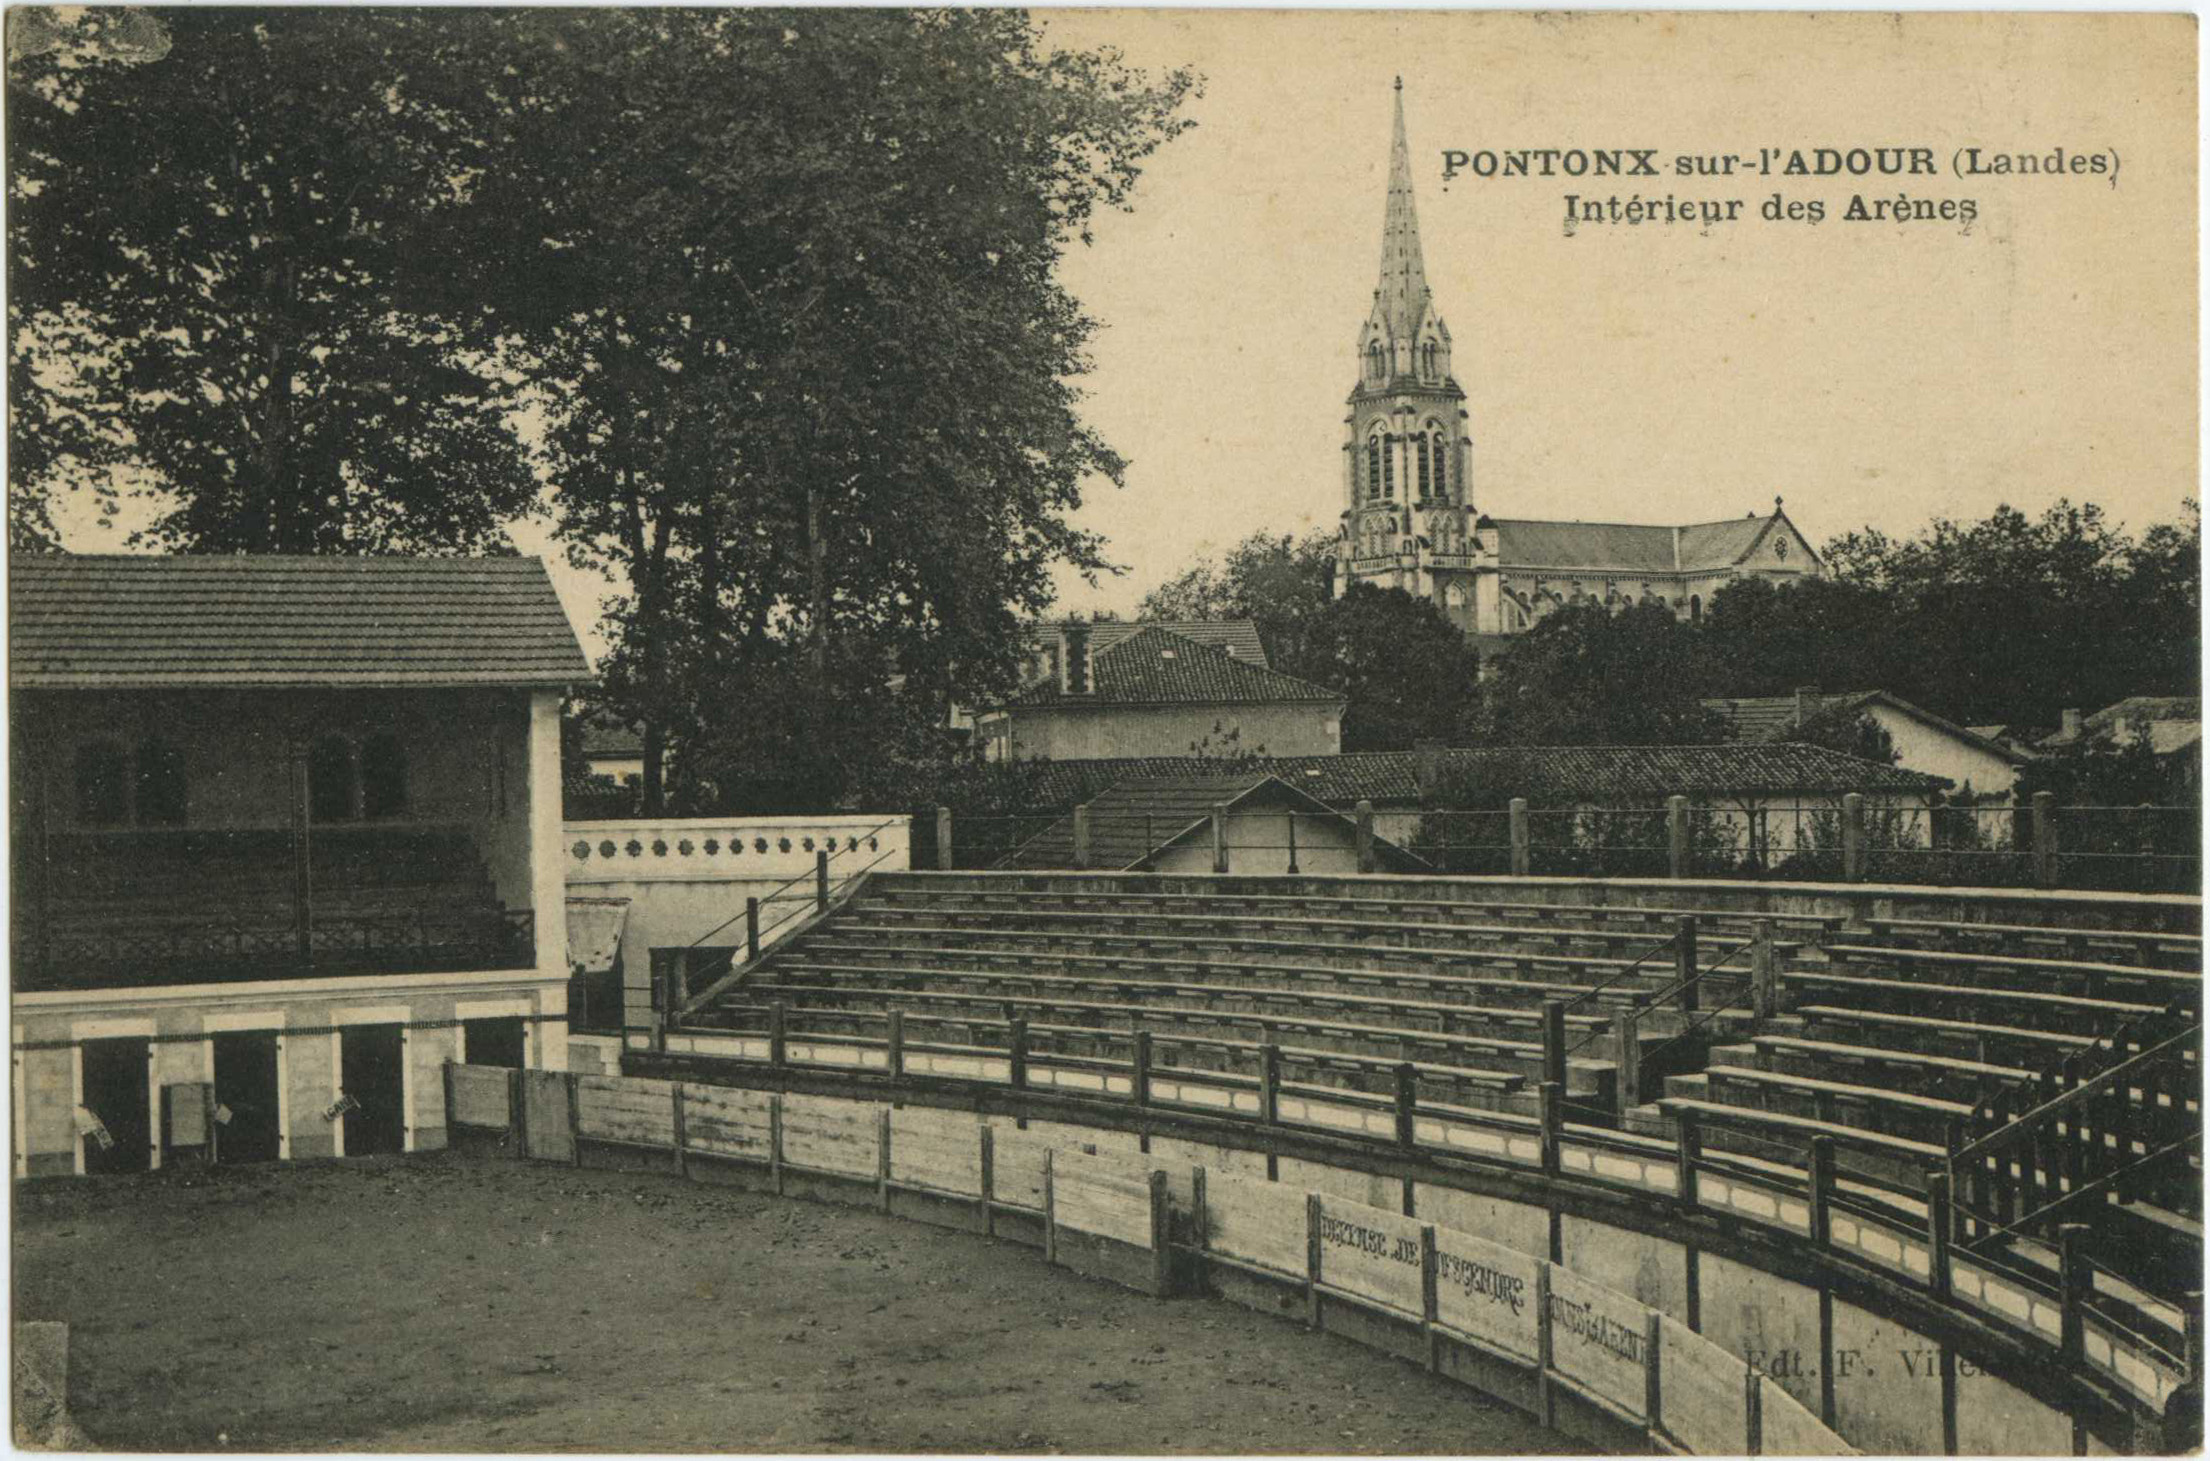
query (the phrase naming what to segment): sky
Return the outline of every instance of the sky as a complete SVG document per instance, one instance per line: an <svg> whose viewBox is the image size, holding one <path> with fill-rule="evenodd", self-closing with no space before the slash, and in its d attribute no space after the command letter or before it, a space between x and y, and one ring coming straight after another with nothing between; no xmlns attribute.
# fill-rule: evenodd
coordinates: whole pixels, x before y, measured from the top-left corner
<svg viewBox="0 0 2210 1461"><path fill-rule="evenodd" d="M2175 515L2197 484L2195 28L2189 16L1058 10L1041 18L1050 44L1117 47L1138 67L1193 66L1207 79L1190 131L1150 159L1129 213L1105 215L1061 276L1099 323L1083 414L1130 463L1124 488L1094 482L1077 517L1128 571L1093 584L1062 574L1061 609L1131 612L1145 591L1252 532L1332 529L1342 505L1342 415L1378 265L1394 78L1402 77L1426 265L1471 415L1474 505L1495 516L1669 523L1768 511L1776 495L1814 544L1865 525L1908 536L1937 515L1978 519L2005 501L2033 513L2063 496L2096 502L2134 528ZM1942 165L1938 177L1870 179L1442 179L1444 150L1652 147L1668 170L1675 155L1924 145ZM1565 193L1743 200L1745 220L1708 228L1562 223ZM1953 177L1948 166L1964 146L2008 153L2112 154L2118 176ZM1974 200L1973 225L1843 222L1850 195ZM555 581L590 650L605 584L555 562ZM1825 223L1766 223L1755 214L1774 192L1827 204ZM523 551L559 556L541 522L515 529ZM71 533L72 548L114 548L120 535Z"/></svg>

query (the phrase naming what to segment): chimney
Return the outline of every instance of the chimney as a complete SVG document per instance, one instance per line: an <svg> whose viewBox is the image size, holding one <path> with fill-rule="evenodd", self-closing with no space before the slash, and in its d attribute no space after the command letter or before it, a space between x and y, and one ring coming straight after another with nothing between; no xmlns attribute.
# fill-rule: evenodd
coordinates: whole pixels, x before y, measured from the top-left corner
<svg viewBox="0 0 2210 1461"><path fill-rule="evenodd" d="M1443 766L1444 744L1441 740L1425 739L1414 742L1416 782L1421 803L1427 804L1440 794Z"/></svg>
<svg viewBox="0 0 2210 1461"><path fill-rule="evenodd" d="M2076 708L2064 708L2061 713L2061 737L2066 741L2076 741L2084 737L2084 719L2082 709Z"/></svg>
<svg viewBox="0 0 2210 1461"><path fill-rule="evenodd" d="M1091 659L1089 643L1090 626L1071 622L1060 627L1059 636L1060 687L1062 693L1072 696L1086 696L1092 692Z"/></svg>
<svg viewBox="0 0 2210 1461"><path fill-rule="evenodd" d="M1795 691L1796 726L1800 726L1815 718L1820 711L1822 700L1820 689L1816 685L1797 687Z"/></svg>

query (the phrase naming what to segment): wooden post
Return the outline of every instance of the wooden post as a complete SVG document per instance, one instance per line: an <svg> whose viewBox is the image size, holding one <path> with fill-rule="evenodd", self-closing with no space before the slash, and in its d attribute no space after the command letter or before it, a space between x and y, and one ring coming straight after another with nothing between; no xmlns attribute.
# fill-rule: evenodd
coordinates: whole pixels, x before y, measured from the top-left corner
<svg viewBox="0 0 2210 1461"><path fill-rule="evenodd" d="M1746 1455L1763 1455L1762 1426L1762 1391L1759 1383L1760 1373L1755 1366L1745 1361L1745 1385Z"/></svg>
<svg viewBox="0 0 2210 1461"><path fill-rule="evenodd" d="M1952 1284L1950 1261L1954 1219L1950 1173L1945 1170L1932 1170L1926 1173L1926 1197L1928 1213L1929 1285L1935 1296L1945 1299L1949 1297Z"/></svg>
<svg viewBox="0 0 2210 1461"><path fill-rule="evenodd" d="M1027 1086L1028 1041L1027 1023L1024 1018L1013 1017L1008 1022L1009 1066L1009 1084L1017 1091Z"/></svg>
<svg viewBox="0 0 2210 1461"><path fill-rule="evenodd" d="M1152 1061L1152 1033L1146 1029L1139 1029L1134 1033L1133 1042L1131 1075L1132 1099L1137 1106L1147 1106L1150 1102L1150 1080Z"/></svg>
<svg viewBox="0 0 2210 1461"><path fill-rule="evenodd" d="M2086 1224L2067 1223L2058 1226L2059 1287L2061 1312L2060 1331L2060 1352L2070 1363L2080 1363L2084 1353L2084 1301L2092 1286L2091 1274L2085 1262L2084 1245L2091 1228Z"/></svg>
<svg viewBox="0 0 2210 1461"><path fill-rule="evenodd" d="M878 1203L881 1211L887 1213L890 1209L890 1200L892 1165L892 1129L890 1108L885 1107L878 1113Z"/></svg>
<svg viewBox="0 0 2210 1461"><path fill-rule="evenodd" d="M1285 820L1287 835L1287 864L1284 872L1289 875L1297 875L1300 871L1298 862L1296 836L1297 813L1292 810L1285 812Z"/></svg>
<svg viewBox="0 0 2210 1461"><path fill-rule="evenodd" d="M1201 1165L1192 1165L1191 1244L1197 1252L1195 1272L1196 1285L1200 1292L1205 1291L1209 1281L1209 1269L1206 1256L1209 1245L1209 1210L1207 1190L1208 1176L1207 1169Z"/></svg>
<svg viewBox="0 0 2210 1461"><path fill-rule="evenodd" d="M948 871L954 869L952 812L949 807L940 805L936 808L936 833L937 869Z"/></svg>
<svg viewBox="0 0 2210 1461"><path fill-rule="evenodd" d="M1645 1314L1643 1334L1643 1353L1645 1369L1645 1387L1644 1404L1646 1432L1653 1434L1660 1428L1663 1411L1659 1349L1662 1342L1661 1314L1654 1309Z"/></svg>
<svg viewBox="0 0 2210 1461"><path fill-rule="evenodd" d="M2032 857L2036 886L2051 888L2057 886L2057 829L2054 815L2055 801L2053 793L2045 791L2034 793L2031 804Z"/></svg>
<svg viewBox="0 0 2210 1461"><path fill-rule="evenodd" d="M1370 800L1362 799L1355 804L1355 838L1357 871L1361 873L1372 873L1376 867L1374 847L1373 806Z"/></svg>
<svg viewBox="0 0 2210 1461"><path fill-rule="evenodd" d="M517 1155L527 1156L526 1106L522 1086L522 1072L517 1068L507 1073L509 1116L507 1138L515 1147Z"/></svg>
<svg viewBox="0 0 2210 1461"><path fill-rule="evenodd" d="M1540 1131L1540 1168L1547 1176L1556 1176L1560 1170L1561 1158L1563 1085L1545 1080L1538 1088L1538 1107Z"/></svg>
<svg viewBox="0 0 2210 1461"><path fill-rule="evenodd" d="M1044 1209L1044 1256L1047 1263L1055 1264L1057 1260L1056 1215L1054 1172L1056 1148L1046 1148L1044 1155L1042 1181Z"/></svg>
<svg viewBox="0 0 2210 1461"><path fill-rule="evenodd" d="M760 904L757 896L748 896L746 900L746 955L748 963L756 963L760 956Z"/></svg>
<svg viewBox="0 0 2210 1461"><path fill-rule="evenodd" d="M311 854L312 826L308 749L302 744L292 764L293 795L294 913L297 956L304 970L312 968L312 927L313 923Z"/></svg>
<svg viewBox="0 0 2210 1461"><path fill-rule="evenodd" d="M1420 1229L1422 1331L1425 1342L1425 1362L1430 1373L1439 1373L1441 1337L1437 1326L1439 1322L1438 1265L1436 1231L1434 1224L1425 1224Z"/></svg>
<svg viewBox="0 0 2210 1461"><path fill-rule="evenodd" d="M1509 803L1510 872L1516 876L1528 876L1531 869L1529 804L1525 798L1513 797Z"/></svg>
<svg viewBox="0 0 2210 1461"><path fill-rule="evenodd" d="M1674 879L1683 879L1689 876L1690 864L1688 801L1684 795L1675 794L1668 797L1666 804L1666 821L1668 837L1668 876Z"/></svg>
<svg viewBox="0 0 2210 1461"><path fill-rule="evenodd" d="M1409 1061L1400 1063L1394 1067L1394 1098L1395 1138L1399 1146L1410 1149L1416 1146L1417 1068Z"/></svg>
<svg viewBox="0 0 2210 1461"><path fill-rule="evenodd" d="M672 1082L671 1087L671 1102L673 1149L678 1176L688 1177L687 1142L687 1112L685 1087L679 1082Z"/></svg>
<svg viewBox="0 0 2210 1461"><path fill-rule="evenodd" d="M1542 1262L1537 1264L1535 1301L1537 1316L1537 1419L1544 1427L1555 1427L1555 1404L1551 1378L1554 1365L1550 1287L1550 1263Z"/></svg>
<svg viewBox="0 0 2210 1461"><path fill-rule="evenodd" d="M1828 1244L1831 1232L1829 1207L1834 1181L1834 1139L1824 1134L1811 1137L1806 1168L1808 1193L1809 1235L1812 1245L1822 1248Z"/></svg>
<svg viewBox="0 0 2210 1461"><path fill-rule="evenodd" d="M35 951L36 967L42 974L51 975L51 928L52 874L50 835L52 789L52 766L42 759L33 785L36 798L37 936Z"/></svg>
<svg viewBox="0 0 2210 1461"><path fill-rule="evenodd" d="M1684 1110L1676 1113L1676 1191L1678 1200L1685 1208L1697 1205L1697 1168L1701 1155L1700 1130L1696 1113Z"/></svg>
<svg viewBox="0 0 2210 1461"><path fill-rule="evenodd" d="M1542 1062L1542 1081L1565 1087L1567 1072L1565 1045L1565 1003L1562 999L1550 998L1543 1001L1541 1028Z"/></svg>
<svg viewBox="0 0 2210 1461"><path fill-rule="evenodd" d="M987 1236L994 1236L994 1129L985 1124L979 1124L979 1204L982 1232Z"/></svg>
<svg viewBox="0 0 2210 1461"><path fill-rule="evenodd" d="M2190 1378L2199 1378L2203 1372L2204 1294L2201 1289L2186 1291L2182 1296L2185 1373Z"/></svg>
<svg viewBox="0 0 2210 1461"><path fill-rule="evenodd" d="M1768 919L1758 919L1753 924L1750 960L1753 1015L1759 1020L1769 1019L1779 1012L1779 992L1772 922Z"/></svg>
<svg viewBox="0 0 2210 1461"><path fill-rule="evenodd" d="M817 849L815 855L815 878L817 913L827 911L829 900L828 854L826 849Z"/></svg>
<svg viewBox="0 0 2210 1461"><path fill-rule="evenodd" d="M1864 854L1864 798L1860 793L1852 792L1844 795L1842 806L1843 873L1844 881L1861 882L1865 877Z"/></svg>
<svg viewBox="0 0 2210 1461"><path fill-rule="evenodd" d="M441 1063L441 1084L443 1101L444 1123L447 1133L447 1141L450 1146L453 1126L454 1098L454 1062L449 1056ZM210 1104L210 1122L212 1126L213 1104Z"/></svg>
<svg viewBox="0 0 2210 1461"><path fill-rule="evenodd" d="M1698 1010L1700 1002L1698 948L1698 920L1693 914L1680 916L1675 943L1675 964L1676 980L1681 984L1678 1007L1683 1015L1693 1016Z"/></svg>
<svg viewBox="0 0 2210 1461"><path fill-rule="evenodd" d="M1308 1326L1317 1329L1321 1323L1322 1233L1322 1199L1318 1193L1308 1193L1306 1207L1306 1314Z"/></svg>
<svg viewBox="0 0 2210 1461"><path fill-rule="evenodd" d="M894 1009L888 1012L886 1039L886 1074L894 1081L902 1080L905 1074L903 1010Z"/></svg>
<svg viewBox="0 0 2210 1461"><path fill-rule="evenodd" d="M1278 1109L1281 1052L1278 1045L1266 1042L1260 1049L1260 1120L1267 1125L1277 1124L1279 1118Z"/></svg>
<svg viewBox="0 0 2210 1461"><path fill-rule="evenodd" d="M1641 1050L1639 1035L1639 1011L1632 1005L1616 1011L1614 1023L1614 1035L1617 1048L1616 1077L1618 1108L1622 1117L1642 1103Z"/></svg>
<svg viewBox="0 0 2210 1461"><path fill-rule="evenodd" d="M1073 867L1078 870L1087 870L1091 865L1091 810L1089 804L1078 804L1074 809L1072 818L1073 834Z"/></svg>
<svg viewBox="0 0 2210 1461"><path fill-rule="evenodd" d="M1165 1296L1171 1288L1171 1231L1170 1212L1165 1171L1153 1170L1149 1175L1149 1197L1153 1292L1154 1296Z"/></svg>
<svg viewBox="0 0 2210 1461"><path fill-rule="evenodd" d="M1229 869L1229 852L1226 833L1226 803L1216 802L1211 807L1209 816L1214 874L1225 874Z"/></svg>
<svg viewBox="0 0 2210 1461"><path fill-rule="evenodd" d="M781 1196L784 1192L783 1159L784 1146L782 1096L781 1092L771 1092L769 1096L770 1148L771 1185L775 1195Z"/></svg>
<svg viewBox="0 0 2210 1461"><path fill-rule="evenodd" d="M579 1081L575 1073L567 1073L566 1084L568 1103L568 1122L571 1145L571 1165L578 1167L582 1166Z"/></svg>
<svg viewBox="0 0 2210 1461"><path fill-rule="evenodd" d="M772 1002L769 1007L769 1024L770 1064L778 1068L784 1066L787 1059L787 1003L779 999Z"/></svg>

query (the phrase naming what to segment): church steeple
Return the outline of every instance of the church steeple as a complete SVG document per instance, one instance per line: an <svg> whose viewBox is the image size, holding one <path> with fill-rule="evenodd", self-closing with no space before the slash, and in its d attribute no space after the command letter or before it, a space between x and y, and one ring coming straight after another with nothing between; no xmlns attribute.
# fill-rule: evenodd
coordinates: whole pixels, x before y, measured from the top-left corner
<svg viewBox="0 0 2210 1461"><path fill-rule="evenodd" d="M1396 80L1393 131L1376 304L1384 327L1393 341L1410 342L1416 337L1428 306L1428 289L1418 229L1400 75Z"/></svg>

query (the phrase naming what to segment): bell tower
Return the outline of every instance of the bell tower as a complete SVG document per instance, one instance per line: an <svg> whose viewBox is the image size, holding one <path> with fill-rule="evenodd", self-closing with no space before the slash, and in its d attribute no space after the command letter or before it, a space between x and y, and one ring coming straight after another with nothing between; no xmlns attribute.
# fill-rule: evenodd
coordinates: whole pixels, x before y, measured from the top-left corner
<svg viewBox="0 0 2210 1461"><path fill-rule="evenodd" d="M1357 381L1347 400L1343 511L1336 553L1335 594L1340 598L1355 580L1401 589L1432 601L1463 629L1474 627L1473 523L1470 486L1471 446L1464 392L1452 376L1452 341L1427 282L1418 230L1400 76L1397 81L1378 286L1355 341Z"/></svg>

